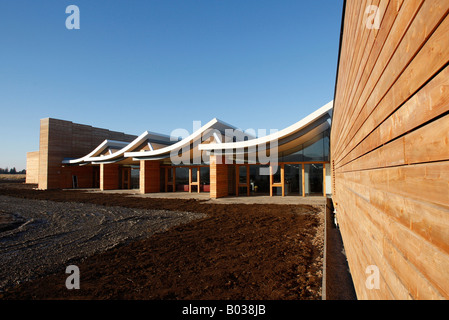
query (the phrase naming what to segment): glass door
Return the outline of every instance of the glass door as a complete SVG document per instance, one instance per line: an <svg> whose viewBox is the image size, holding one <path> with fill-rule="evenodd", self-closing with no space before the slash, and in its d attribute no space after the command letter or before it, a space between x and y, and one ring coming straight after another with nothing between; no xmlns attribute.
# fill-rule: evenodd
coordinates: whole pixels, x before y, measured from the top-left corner
<svg viewBox="0 0 449 320"><path fill-rule="evenodd" d="M243 195L245 195L249 196L250 194L250 189L249 170L249 166L247 165L238 165L240 166L236 166L236 196Z"/></svg>
<svg viewBox="0 0 449 320"><path fill-rule="evenodd" d="M284 182L284 164L278 164L274 165L271 165L270 168L271 175L270 178L270 196L278 195L279 196L283 196L285 195Z"/></svg>
<svg viewBox="0 0 449 320"><path fill-rule="evenodd" d="M323 177L324 179L323 172L323 164L305 164L305 168L304 172L305 176L304 178L305 186L305 194L309 196L323 196Z"/></svg>
<svg viewBox="0 0 449 320"><path fill-rule="evenodd" d="M284 192L285 196L293 195L296 196L302 196L302 164L284 164Z"/></svg>
<svg viewBox="0 0 449 320"><path fill-rule="evenodd" d="M129 167L121 167L120 169L121 173L119 177L120 177L120 183L121 189L131 189L131 168Z"/></svg>
<svg viewBox="0 0 449 320"><path fill-rule="evenodd" d="M208 167L200 167L200 192L210 192L210 168Z"/></svg>
<svg viewBox="0 0 449 320"><path fill-rule="evenodd" d="M175 190L175 186L174 188L175 182L175 168L171 167L166 167L165 170L165 192L174 192Z"/></svg>

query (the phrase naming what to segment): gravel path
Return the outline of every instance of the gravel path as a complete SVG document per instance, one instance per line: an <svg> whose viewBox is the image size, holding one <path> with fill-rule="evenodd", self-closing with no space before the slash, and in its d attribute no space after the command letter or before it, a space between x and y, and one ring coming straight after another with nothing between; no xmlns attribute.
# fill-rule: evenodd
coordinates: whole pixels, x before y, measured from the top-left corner
<svg viewBox="0 0 449 320"><path fill-rule="evenodd" d="M70 202L56 202L41 200L22 199L5 196L0 196L0 292L8 287L55 271L70 264L70 261L78 260L106 250L121 244L167 230L172 227L205 217L205 215L200 213L178 212L159 210L148 210L103 206ZM8 230L8 226L15 228Z"/></svg>

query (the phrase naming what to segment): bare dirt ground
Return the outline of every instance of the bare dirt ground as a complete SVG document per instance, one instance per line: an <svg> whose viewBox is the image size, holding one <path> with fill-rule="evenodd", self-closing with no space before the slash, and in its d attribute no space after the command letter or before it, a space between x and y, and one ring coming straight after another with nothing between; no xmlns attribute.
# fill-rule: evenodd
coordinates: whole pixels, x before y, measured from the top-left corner
<svg viewBox="0 0 449 320"><path fill-rule="evenodd" d="M204 299L218 300L235 299L268 300L321 299L323 251L323 206L275 205L212 204L197 200L139 198L116 194L100 194L75 191L42 191L32 190L31 186L18 183L0 183L0 199L27 199L56 203L67 202L91 206L108 207L113 211L112 207L180 213L190 212L205 215L198 219L172 227L165 232L142 234L138 240L121 241L112 248L101 249L99 253L70 258L70 263L79 266L81 290L68 290L64 284L68 275L64 272L69 260L54 266L54 272L41 274L35 279L9 287L0 294L2 299L185 299L199 300ZM109 238L109 234L103 234L102 238ZM7 236L0 241L9 241Z"/></svg>
<svg viewBox="0 0 449 320"><path fill-rule="evenodd" d="M148 210L128 208L99 206L94 204L70 202L57 202L45 200L21 199L14 197L0 195L0 217L9 217L10 222L3 225L3 233L0 222L0 289L52 272L61 265L70 265L69 261L102 252L122 244L144 237L148 237L154 233L166 231L170 228L206 216L203 214L162 210Z"/></svg>

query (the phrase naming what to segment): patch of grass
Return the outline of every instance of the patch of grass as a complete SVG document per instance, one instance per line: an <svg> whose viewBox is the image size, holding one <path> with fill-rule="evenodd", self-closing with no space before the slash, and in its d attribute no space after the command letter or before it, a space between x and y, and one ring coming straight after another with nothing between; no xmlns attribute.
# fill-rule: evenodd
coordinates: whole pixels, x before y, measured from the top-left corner
<svg viewBox="0 0 449 320"><path fill-rule="evenodd" d="M0 180L25 180L26 176L26 174L0 174Z"/></svg>

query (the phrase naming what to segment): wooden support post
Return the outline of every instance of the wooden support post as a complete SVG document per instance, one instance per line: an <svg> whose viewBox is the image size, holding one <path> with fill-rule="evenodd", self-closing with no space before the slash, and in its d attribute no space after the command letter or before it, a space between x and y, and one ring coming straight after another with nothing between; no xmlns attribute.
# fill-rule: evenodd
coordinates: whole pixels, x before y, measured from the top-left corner
<svg viewBox="0 0 449 320"><path fill-rule="evenodd" d="M140 160L140 193L144 194L147 193L156 193L160 191L160 161Z"/></svg>
<svg viewBox="0 0 449 320"><path fill-rule="evenodd" d="M305 166L306 165L302 164L302 196L305 197Z"/></svg>
<svg viewBox="0 0 449 320"><path fill-rule="evenodd" d="M326 170L325 163L323 163L323 196L326 197Z"/></svg>
<svg viewBox="0 0 449 320"><path fill-rule="evenodd" d="M197 170L197 193L200 193L201 192L200 188L201 189L200 172L201 167L198 167Z"/></svg>
<svg viewBox="0 0 449 320"><path fill-rule="evenodd" d="M119 189L119 165L117 164L100 164L100 190L114 190Z"/></svg>
<svg viewBox="0 0 449 320"><path fill-rule="evenodd" d="M285 197L285 187L284 170L284 164L281 164L280 170L281 180L282 190L281 188L282 192L282 197Z"/></svg>
<svg viewBox="0 0 449 320"><path fill-rule="evenodd" d="M210 155L210 196L215 199L228 196L228 167L225 163L225 156L220 156Z"/></svg>

